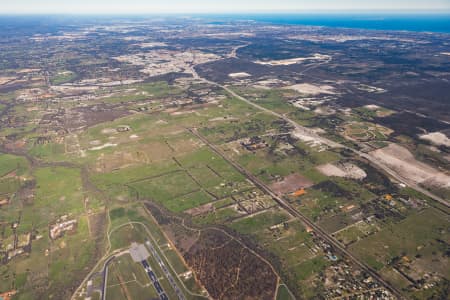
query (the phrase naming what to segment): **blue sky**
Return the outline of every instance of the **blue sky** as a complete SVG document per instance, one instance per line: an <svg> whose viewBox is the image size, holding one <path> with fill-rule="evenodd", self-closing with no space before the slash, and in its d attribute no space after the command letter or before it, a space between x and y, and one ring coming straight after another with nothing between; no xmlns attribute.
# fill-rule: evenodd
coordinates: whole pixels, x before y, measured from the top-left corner
<svg viewBox="0 0 450 300"><path fill-rule="evenodd" d="M450 0L245 0L121 0L0 0L0 13L26 14L31 13L69 13L73 14L82 13L105 14L147 13L205 13L212 12L216 13L249 12L273 12L348 11L421 11L450 12Z"/></svg>

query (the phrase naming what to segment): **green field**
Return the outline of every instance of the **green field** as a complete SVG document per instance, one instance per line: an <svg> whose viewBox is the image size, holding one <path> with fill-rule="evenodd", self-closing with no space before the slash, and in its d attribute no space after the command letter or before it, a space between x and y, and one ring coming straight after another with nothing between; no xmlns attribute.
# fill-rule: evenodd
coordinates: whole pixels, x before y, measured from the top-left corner
<svg viewBox="0 0 450 300"><path fill-rule="evenodd" d="M293 300L296 298L293 298L291 294L289 292L286 286L284 285L280 285L278 289L278 294L277 292L276 299L279 300L286 300L290 299Z"/></svg>
<svg viewBox="0 0 450 300"><path fill-rule="evenodd" d="M450 235L448 231L448 218L440 212L430 208L418 213L410 215L406 220L396 224L390 224L386 226L380 231L350 246L350 249L358 256L372 266L376 268L380 268L389 263L395 258L405 256L413 259L416 255L421 254L423 258L431 260L442 252L439 240L450 240ZM450 274L445 274L445 276L449 276Z"/></svg>
<svg viewBox="0 0 450 300"><path fill-rule="evenodd" d="M80 171L77 169L61 167L46 167L35 170L33 174L36 179L36 194L33 205L33 209L24 209L22 218L23 217L21 225L22 229L42 226L54 221L60 216L69 214L76 215L84 212L84 199L81 182ZM61 180L62 177L66 180Z"/></svg>
<svg viewBox="0 0 450 300"><path fill-rule="evenodd" d="M199 190L199 186L184 171L180 171L158 177L148 180L146 180L130 184L130 185L139 195L139 199L149 199L163 204L172 199L178 197L180 197Z"/></svg>
<svg viewBox="0 0 450 300"><path fill-rule="evenodd" d="M289 217L286 212L279 210L271 210L253 215L248 216L233 222L229 226L235 230L241 233L246 234L251 234L274 225L276 225L286 221L290 218Z"/></svg>
<svg viewBox="0 0 450 300"><path fill-rule="evenodd" d="M15 171L16 175L19 176L24 174L28 169L28 163L26 159L22 157L6 154L0 154L0 178L14 171Z"/></svg>
<svg viewBox="0 0 450 300"><path fill-rule="evenodd" d="M69 71L62 71L60 72L59 72L50 78L50 80L53 85L57 85L67 83L72 81L76 79L77 78L77 74L73 72Z"/></svg>

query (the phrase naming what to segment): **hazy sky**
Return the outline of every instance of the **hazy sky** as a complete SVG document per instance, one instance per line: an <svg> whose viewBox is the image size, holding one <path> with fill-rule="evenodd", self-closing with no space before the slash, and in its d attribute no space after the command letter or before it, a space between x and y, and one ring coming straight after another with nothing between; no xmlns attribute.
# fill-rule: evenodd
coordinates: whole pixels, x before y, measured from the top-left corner
<svg viewBox="0 0 450 300"><path fill-rule="evenodd" d="M367 10L388 11L433 11L450 12L450 0L0 0L0 13L70 13L74 14L81 13L113 13L117 14L134 13L196 13L213 12L220 13L243 12L270 12L333 11L363 11Z"/></svg>

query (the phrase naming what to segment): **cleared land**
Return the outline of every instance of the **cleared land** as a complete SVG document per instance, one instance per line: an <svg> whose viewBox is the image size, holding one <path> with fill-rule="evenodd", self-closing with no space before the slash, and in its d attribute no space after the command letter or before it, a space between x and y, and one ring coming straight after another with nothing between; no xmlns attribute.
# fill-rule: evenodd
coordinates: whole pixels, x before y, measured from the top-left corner
<svg viewBox="0 0 450 300"><path fill-rule="evenodd" d="M426 186L430 186L446 188L450 188L450 176L431 167L424 163L417 161L411 153L405 148L396 144L391 144L384 148L376 150L371 153L374 157L387 165L403 177L416 183L422 184Z"/></svg>

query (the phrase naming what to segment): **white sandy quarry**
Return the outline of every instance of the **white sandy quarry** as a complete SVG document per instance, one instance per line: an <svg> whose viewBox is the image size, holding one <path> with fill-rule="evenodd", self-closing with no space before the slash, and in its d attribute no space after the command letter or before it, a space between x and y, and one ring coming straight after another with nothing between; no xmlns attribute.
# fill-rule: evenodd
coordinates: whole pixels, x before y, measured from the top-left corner
<svg viewBox="0 0 450 300"><path fill-rule="evenodd" d="M369 105L365 105L364 108L375 111L381 108L380 106L373 104L367 104Z"/></svg>
<svg viewBox="0 0 450 300"><path fill-rule="evenodd" d="M296 129L291 132L291 135L307 144L309 146L315 148L320 152L325 150L329 148L339 148L342 146L326 138L321 137L319 134L321 130L310 128L297 127Z"/></svg>
<svg viewBox="0 0 450 300"><path fill-rule="evenodd" d="M433 186L437 187L450 188L450 176L424 163L417 161L411 153L405 148L395 144L388 145L390 146L370 152L372 156L381 161L395 171L401 176L416 183L422 184L428 186Z"/></svg>
<svg viewBox="0 0 450 300"><path fill-rule="evenodd" d="M245 72L240 72L236 73L230 73L228 76L232 78L243 78L250 77L251 75Z"/></svg>
<svg viewBox="0 0 450 300"><path fill-rule="evenodd" d="M144 43L138 44L139 47L144 48L149 48L162 47L166 47L167 45L166 43L160 42L148 42Z"/></svg>
<svg viewBox="0 0 450 300"><path fill-rule="evenodd" d="M315 85L307 83L303 83L301 84L297 84L289 86L284 87L284 89L289 89L294 90L302 94L312 95L327 94L331 95L335 94L335 90L334 87L327 85Z"/></svg>
<svg viewBox="0 0 450 300"><path fill-rule="evenodd" d="M256 82L255 83L252 87L258 89L264 89L266 90L272 88L278 88L284 86L285 86L290 83L289 82L274 78L270 78L272 79L261 80Z"/></svg>
<svg viewBox="0 0 450 300"><path fill-rule="evenodd" d="M7 83L17 78L15 77L0 77L0 85L6 84Z"/></svg>
<svg viewBox="0 0 450 300"><path fill-rule="evenodd" d="M434 132L432 133L424 134L420 136L421 139L429 141L434 144L440 146L445 146L450 147L450 140L444 133L438 132Z"/></svg>
<svg viewBox="0 0 450 300"><path fill-rule="evenodd" d="M328 55L325 55L316 53L311 57L302 57L289 59L279 60L275 60L264 62L266 61L257 61L254 63L262 64L260 65L280 66L284 66L296 64L304 61L311 60L328 60L332 58Z"/></svg>
<svg viewBox="0 0 450 300"><path fill-rule="evenodd" d="M331 115L337 112L336 111L336 110L328 106L325 106L321 107L316 107L314 111L316 114L323 115Z"/></svg>
<svg viewBox="0 0 450 300"><path fill-rule="evenodd" d="M349 163L338 163L334 164L328 163L317 167L318 170L322 173L327 176L334 176L347 178L359 180L363 179L367 176L366 172L357 166L353 164Z"/></svg>

